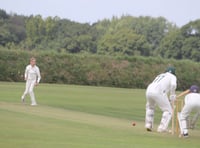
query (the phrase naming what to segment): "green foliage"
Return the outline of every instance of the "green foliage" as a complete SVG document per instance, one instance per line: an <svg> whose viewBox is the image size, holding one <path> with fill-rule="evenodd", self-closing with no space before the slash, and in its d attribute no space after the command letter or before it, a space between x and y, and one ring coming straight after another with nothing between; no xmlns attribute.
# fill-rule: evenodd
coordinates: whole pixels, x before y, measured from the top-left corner
<svg viewBox="0 0 200 148"><path fill-rule="evenodd" d="M15 14L9 15L4 10L0 10L0 46L9 49L20 49L29 51L34 50L53 51L61 53L88 53L105 55L136 56L134 55L145 56L160 56L164 58L185 59L190 59L194 61L200 61L199 53L200 43L199 44L200 21L198 20L189 23L180 28L179 28L162 17L155 18L147 16L135 17L128 15L124 15L118 18L113 16L111 20L105 19L92 24L84 23L84 24L71 21L67 19L61 19L58 17L51 17L43 18L39 15L34 16L32 15L28 17Z"/></svg>
<svg viewBox="0 0 200 148"><path fill-rule="evenodd" d="M1 9L0 10L0 19L8 19L9 17L9 16L6 12L5 10Z"/></svg>
<svg viewBox="0 0 200 148"><path fill-rule="evenodd" d="M13 15L11 16L7 15L1 11L0 12L0 45L6 47L8 47L9 48L11 44L15 45L14 48L18 44L25 39L26 35L25 26L24 22L25 22L26 17L18 15Z"/></svg>
<svg viewBox="0 0 200 148"><path fill-rule="evenodd" d="M98 53L103 54L109 53L109 54L113 55L119 53L122 55L138 55L147 56L149 55L148 50L148 46L149 46L144 36L136 34L133 30L127 28L123 28L112 32L106 33L99 42L98 45Z"/></svg>
<svg viewBox="0 0 200 148"><path fill-rule="evenodd" d="M190 22L184 26L182 28L175 31L169 32L162 41L159 48L160 48L158 54L159 54L163 57L167 58L182 59L189 59L195 61L199 61L200 59L199 55L200 49L200 20L197 20L193 22Z"/></svg>
<svg viewBox="0 0 200 148"><path fill-rule="evenodd" d="M193 21L179 28L162 17L155 18L151 17L135 17L127 15L119 17L113 17L111 20L105 19L92 24L85 23L85 24L74 22L67 19L61 19L58 17L48 17L44 19L39 15L34 16L32 15L28 17L16 14L8 15L5 11L0 9L0 59L1 63L0 68L0 80L5 81L23 81L23 76L25 65L27 66L30 56L36 56L42 73L42 81L49 83L60 83L77 84L101 86L110 86L136 88L145 88L153 78L157 74L163 71L167 65L171 64L177 67L178 72L179 89L187 88L192 83L200 83L196 73L191 73L194 68L198 72L199 67L198 63L181 60L186 59L194 61L200 61L200 20ZM177 59L182 61L171 60ZM152 58L153 55L157 58Z"/></svg>
<svg viewBox="0 0 200 148"><path fill-rule="evenodd" d="M4 50L0 49L0 63L1 61L0 70L0 81L23 81L23 76L25 67L29 62L29 58L34 55L37 59L37 63L41 70L42 82L49 83L60 83L88 85L99 86L109 86L129 88L146 88L156 75L164 71L168 65L174 65L176 68L178 80L178 88L183 90L189 87L192 83L199 84L200 80L198 76L200 65L196 62L181 60L183 61L170 60L166 60L159 58L147 58L139 56L129 57L131 56L119 56L115 57L107 56L94 55L84 54L66 54L54 52L26 52L19 50ZM195 71L194 73L190 71Z"/></svg>

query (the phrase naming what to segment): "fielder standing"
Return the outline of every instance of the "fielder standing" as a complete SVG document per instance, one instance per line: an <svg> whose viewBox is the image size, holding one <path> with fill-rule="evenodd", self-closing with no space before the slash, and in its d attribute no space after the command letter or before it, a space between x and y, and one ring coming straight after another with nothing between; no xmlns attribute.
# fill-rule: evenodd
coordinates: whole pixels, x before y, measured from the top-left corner
<svg viewBox="0 0 200 148"><path fill-rule="evenodd" d="M147 130L148 131L152 131L153 127L154 117L154 113L156 105L161 109L163 113L162 116L160 123L160 124L157 129L158 132L163 132L167 131L168 126L172 116L172 108L170 102L170 101L174 101L176 98L175 89L176 91L177 83L177 79L175 75L175 68L173 67L168 67L164 73L160 74L154 79L152 83L148 85L146 92L146 110L145 123L145 127ZM170 96L168 100L168 95Z"/></svg>
<svg viewBox="0 0 200 148"><path fill-rule="evenodd" d="M34 89L34 87L38 85L40 81L41 77L39 68L40 67L36 66L36 60L34 57L30 58L30 64L26 66L24 77L24 78L26 82L26 87L24 92L21 98L23 103L25 100L26 94L27 96L28 92L31 98L31 105L33 106L37 105L33 89Z"/></svg>
<svg viewBox="0 0 200 148"><path fill-rule="evenodd" d="M185 136L183 137L188 137L188 128L189 126L187 124L187 119L188 119L191 112L193 111L197 111L197 114L194 116L198 116L198 115L200 111L200 100L199 87L196 85L192 85L189 89L185 91L187 94L184 99L184 102L185 104L181 112L181 113L178 114L179 123L181 132L181 135ZM199 119L196 117L197 118L195 122Z"/></svg>

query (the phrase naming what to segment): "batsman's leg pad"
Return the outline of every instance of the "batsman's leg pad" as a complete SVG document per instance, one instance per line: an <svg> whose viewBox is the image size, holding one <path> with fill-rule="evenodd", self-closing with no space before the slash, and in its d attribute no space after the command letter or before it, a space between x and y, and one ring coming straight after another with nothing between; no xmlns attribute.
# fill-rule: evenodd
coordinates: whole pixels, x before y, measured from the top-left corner
<svg viewBox="0 0 200 148"><path fill-rule="evenodd" d="M163 132L167 130L169 123L171 119L172 115L170 112L166 111L164 112L163 112L161 121L159 126L157 130L159 132Z"/></svg>
<svg viewBox="0 0 200 148"><path fill-rule="evenodd" d="M150 109L147 109L146 112L145 123L145 127L148 128L152 129L153 128L154 116L154 110Z"/></svg>

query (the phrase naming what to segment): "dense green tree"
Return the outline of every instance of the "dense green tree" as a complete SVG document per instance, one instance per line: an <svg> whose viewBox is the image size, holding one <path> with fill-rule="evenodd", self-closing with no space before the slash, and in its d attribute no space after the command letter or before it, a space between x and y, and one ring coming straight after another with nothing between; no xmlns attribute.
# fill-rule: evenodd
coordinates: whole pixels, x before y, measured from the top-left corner
<svg viewBox="0 0 200 148"><path fill-rule="evenodd" d="M168 58L172 58L181 59L183 58L181 47L182 49L183 42L183 38L184 37L180 36L180 32L178 29L177 31L169 32L161 42L158 49L155 51L154 55L160 55L161 57Z"/></svg>
<svg viewBox="0 0 200 148"><path fill-rule="evenodd" d="M0 10L0 19L4 19L2 20L7 19L9 18L9 16L6 12L5 10L1 9Z"/></svg>
<svg viewBox="0 0 200 148"><path fill-rule="evenodd" d="M32 16L26 16L14 14L7 14L5 10L0 9L0 48L33 50L41 50L61 52L78 53L87 53L113 55L125 55L131 56L135 55L148 56L160 56L165 58L188 59L199 61L200 59L200 20L196 20L184 25L183 27L179 28L162 17L154 17L146 16L134 17L129 15L125 15L118 17L113 16L113 19L104 19L92 24L75 22L68 19L62 19L57 16L53 17L42 18L41 15Z"/></svg>
<svg viewBox="0 0 200 148"><path fill-rule="evenodd" d="M177 29L170 32L165 36L162 41L158 50L157 49L157 54L161 55L161 56L166 58L185 59L190 59L196 61L200 61L200 21L198 20L189 23L185 25L180 29Z"/></svg>
<svg viewBox="0 0 200 148"><path fill-rule="evenodd" d="M26 34L25 21L26 18L24 16L14 15L10 17L8 25L9 29L9 30L15 37L15 38L14 42L16 43L20 43L20 41L24 40L26 38Z"/></svg>
<svg viewBox="0 0 200 148"><path fill-rule="evenodd" d="M1 46L5 46L7 42L8 42L10 37L8 36L10 36L10 32L8 31L7 27L4 23L3 20L0 20L0 44Z"/></svg>
<svg viewBox="0 0 200 148"><path fill-rule="evenodd" d="M184 38L182 50L183 52L183 57L186 58L191 59L196 61L200 61L200 20L195 20L197 21L191 22L182 27L181 30L182 35Z"/></svg>
<svg viewBox="0 0 200 148"><path fill-rule="evenodd" d="M148 50L148 44L146 41L144 36L136 34L133 30L127 28L123 28L118 30L117 30L112 33L109 33L105 34L99 42L98 47L98 53L103 54L109 53L111 54L115 54L136 55L140 55L147 56L149 55Z"/></svg>
<svg viewBox="0 0 200 148"><path fill-rule="evenodd" d="M26 36L25 29L25 25L24 21L25 17L23 16L15 15L17 14L12 15L8 15L5 11L1 10L0 11L0 45L5 46L12 43L13 44L18 44L23 40L24 40Z"/></svg>
<svg viewBox="0 0 200 148"><path fill-rule="evenodd" d="M41 16L39 15L35 16L30 16L26 22L26 34L27 36L26 41L28 48L28 49L32 49L36 47L38 43L39 44L40 44L44 38L46 32L44 22Z"/></svg>
<svg viewBox="0 0 200 148"><path fill-rule="evenodd" d="M45 38L46 36L47 40L51 40L55 39L56 27L56 19L58 18L54 17L56 18L48 17L45 19L44 25L45 27Z"/></svg>
<svg viewBox="0 0 200 148"><path fill-rule="evenodd" d="M140 34L144 35L147 39L148 43L151 44L151 49L149 50L156 50L158 48L161 41L165 36L171 30L175 28L177 28L170 23L164 18L162 17L155 18L149 17L140 17L136 19L135 19L132 24L132 28L139 34Z"/></svg>

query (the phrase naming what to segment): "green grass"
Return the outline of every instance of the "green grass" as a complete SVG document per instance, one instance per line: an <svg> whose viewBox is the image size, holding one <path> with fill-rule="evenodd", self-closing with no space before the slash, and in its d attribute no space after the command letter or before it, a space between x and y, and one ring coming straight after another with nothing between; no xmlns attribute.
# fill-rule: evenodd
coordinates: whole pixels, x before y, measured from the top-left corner
<svg viewBox="0 0 200 148"><path fill-rule="evenodd" d="M0 147L3 148L161 148L174 148L178 147L185 148L191 147L195 148L200 146L199 137L200 139L199 129L190 131L190 136L188 139L178 138L178 136L167 133L147 132L144 128L145 104L145 90L116 88L67 85L42 84L35 89L36 98L39 105L35 107L30 107L30 99L28 96L25 104L21 104L20 99L22 93L23 93L25 85L24 83L14 83L0 82ZM155 130L160 119L161 113L158 108L156 111L155 124ZM136 126L132 126L132 121L136 121Z"/></svg>

